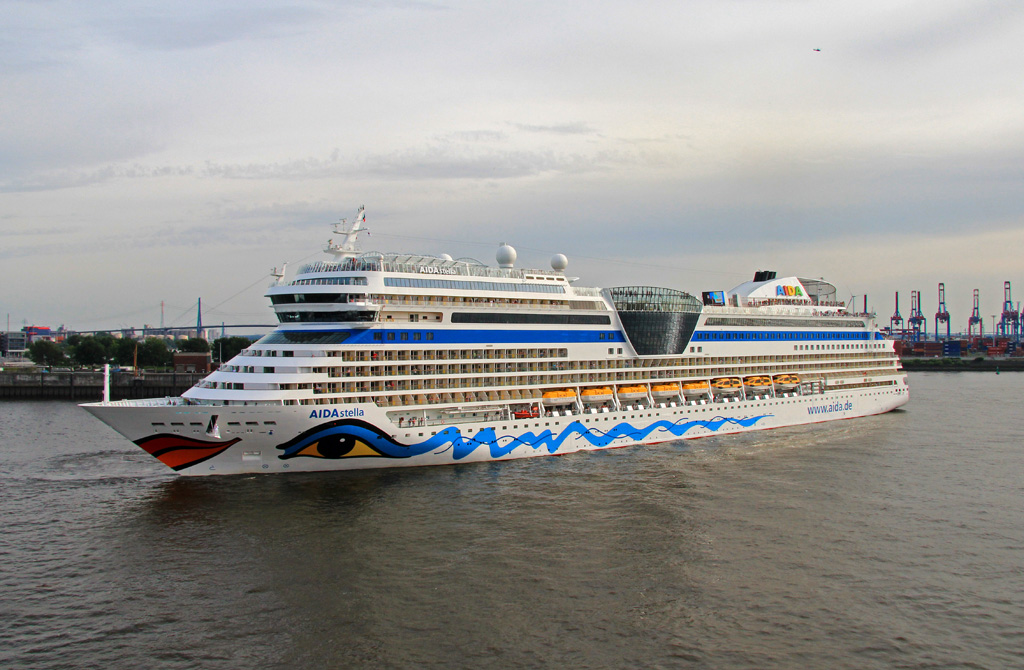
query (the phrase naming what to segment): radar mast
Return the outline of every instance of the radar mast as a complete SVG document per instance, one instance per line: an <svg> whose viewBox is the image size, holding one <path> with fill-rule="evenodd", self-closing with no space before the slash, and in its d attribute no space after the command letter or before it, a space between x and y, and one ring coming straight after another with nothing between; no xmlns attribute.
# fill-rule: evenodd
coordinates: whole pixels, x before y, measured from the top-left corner
<svg viewBox="0 0 1024 670"><path fill-rule="evenodd" d="M350 224L344 218L334 225L334 232L343 236L341 241L335 245L332 238L324 249L325 252L335 256L337 260L343 260L357 255L356 243L359 233L366 230L363 226L365 222L365 206L360 206L354 221Z"/></svg>

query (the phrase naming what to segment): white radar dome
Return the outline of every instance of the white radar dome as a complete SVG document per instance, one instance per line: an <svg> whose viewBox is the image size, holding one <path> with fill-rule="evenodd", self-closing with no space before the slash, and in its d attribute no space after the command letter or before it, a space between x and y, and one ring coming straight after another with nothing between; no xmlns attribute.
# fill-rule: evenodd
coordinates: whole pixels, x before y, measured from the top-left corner
<svg viewBox="0 0 1024 670"><path fill-rule="evenodd" d="M568 262L567 257L563 254L558 253L554 255L551 259L550 264L553 270L558 271L563 271L567 268Z"/></svg>
<svg viewBox="0 0 1024 670"><path fill-rule="evenodd" d="M452 261L453 260L452 256L446 253L444 253L440 255L440 259L447 261Z"/></svg>
<svg viewBox="0 0 1024 670"><path fill-rule="evenodd" d="M512 268L517 258L517 252L513 247L503 242L496 254L496 260L500 267L505 268Z"/></svg>

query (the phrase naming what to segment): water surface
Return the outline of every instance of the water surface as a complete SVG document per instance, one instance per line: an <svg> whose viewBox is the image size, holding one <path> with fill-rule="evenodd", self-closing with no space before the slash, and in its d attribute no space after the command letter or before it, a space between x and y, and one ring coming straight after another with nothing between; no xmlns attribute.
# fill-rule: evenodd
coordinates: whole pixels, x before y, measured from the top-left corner
<svg viewBox="0 0 1024 670"><path fill-rule="evenodd" d="M343 473L303 473L194 479L179 477L70 403L26 402L0 404L0 667L284 668L363 667L527 668L558 665L585 668L1003 668L1024 666L1024 459L1018 433L1024 374L912 373L910 405L888 415L812 426L507 463Z"/></svg>

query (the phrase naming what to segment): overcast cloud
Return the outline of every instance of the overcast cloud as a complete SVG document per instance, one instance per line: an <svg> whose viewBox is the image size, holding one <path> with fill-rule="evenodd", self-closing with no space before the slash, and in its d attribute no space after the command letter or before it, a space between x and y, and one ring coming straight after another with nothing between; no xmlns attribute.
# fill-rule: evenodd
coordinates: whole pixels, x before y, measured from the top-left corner
<svg viewBox="0 0 1024 670"><path fill-rule="evenodd" d="M371 233L363 248L473 256L490 263L499 241L517 246L521 265L544 266L556 251L570 257L569 273L589 285L650 283L697 291L734 286L761 269L832 279L846 295L864 295L886 320L899 290L906 318L911 289L921 290L930 331L938 281L944 281L955 330L966 326L973 288L981 288L985 323L1002 308L1002 281L1011 280L1024 300L1024 48L1024 7L1013 3L750 0L646 2L191 2L0 2L0 259L3 311L16 329L25 323L86 329L159 323L162 300L168 326L193 323L196 298L203 297L205 323L272 322L264 291L271 266L317 259L332 222L366 204Z"/></svg>

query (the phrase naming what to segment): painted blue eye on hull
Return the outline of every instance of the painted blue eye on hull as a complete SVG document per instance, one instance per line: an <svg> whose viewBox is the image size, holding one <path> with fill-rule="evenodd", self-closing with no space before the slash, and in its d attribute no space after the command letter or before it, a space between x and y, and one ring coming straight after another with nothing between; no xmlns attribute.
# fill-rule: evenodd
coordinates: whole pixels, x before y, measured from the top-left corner
<svg viewBox="0 0 1024 670"><path fill-rule="evenodd" d="M488 449L490 457L496 459L506 456L520 446L527 446L535 450L545 450L551 454L555 454L570 437L578 435L595 447L607 447L623 437L639 443L656 433L664 433L666 438L681 437L694 428L703 428L716 432L727 426L750 428L772 414L741 418L717 417L707 420L673 422L665 420L655 422L643 428L637 428L626 422L619 423L605 431L595 427L589 428L576 420L567 426L557 436L548 429L539 433L527 432L520 435L497 435L493 428L484 428L472 436L464 436L458 428L448 427L420 443L408 445L400 443L367 422L355 419L344 419L321 424L278 446L282 452L278 458L285 459L301 456L343 458L347 457L347 450L341 449L337 455L327 456L316 450L311 453L303 451L315 444L352 444L356 441L363 442L385 458L407 458L434 452L440 454L451 449L455 462L464 459L483 446Z"/></svg>
<svg viewBox="0 0 1024 670"><path fill-rule="evenodd" d="M311 456L303 451L315 444L342 444L353 445L357 442L364 443L379 453L382 458L406 458L427 453L435 447L422 445L402 445L369 423L356 419L341 419L321 424L304 432L288 441L277 446L282 452L278 458L285 459L301 456ZM343 448L335 458L343 458L348 457L346 452Z"/></svg>

